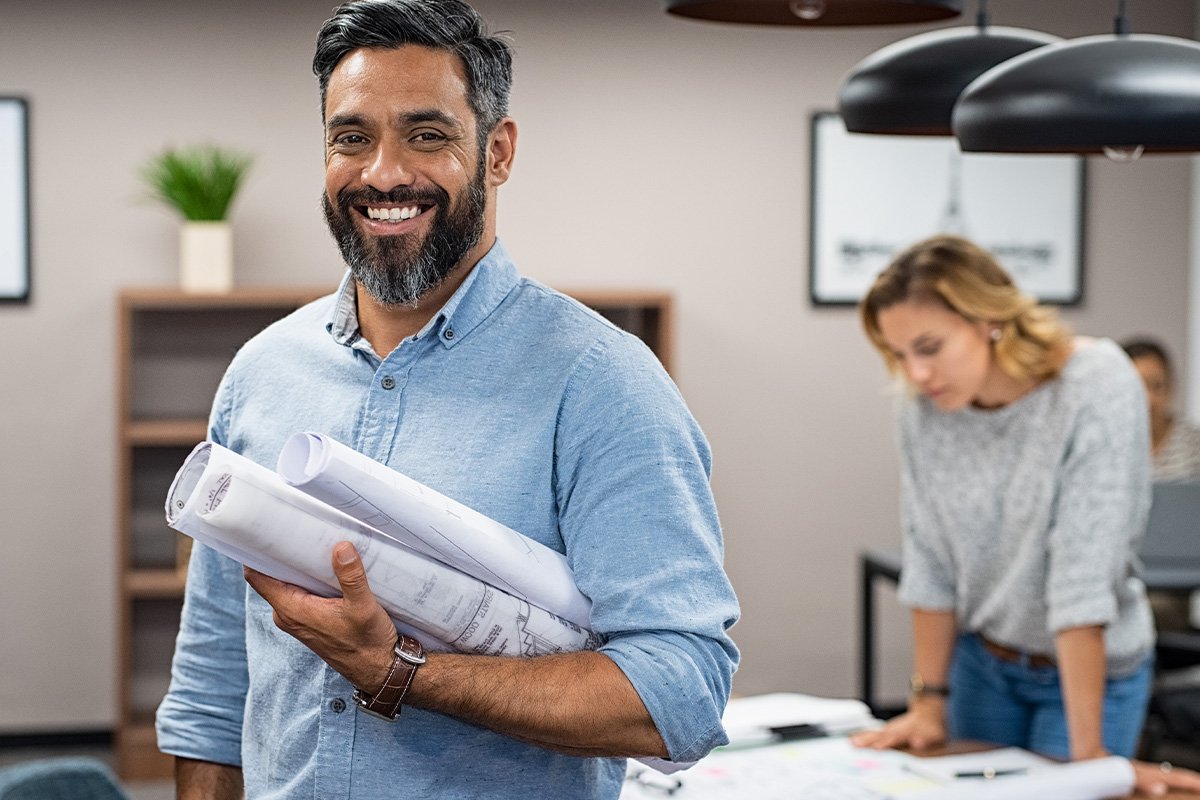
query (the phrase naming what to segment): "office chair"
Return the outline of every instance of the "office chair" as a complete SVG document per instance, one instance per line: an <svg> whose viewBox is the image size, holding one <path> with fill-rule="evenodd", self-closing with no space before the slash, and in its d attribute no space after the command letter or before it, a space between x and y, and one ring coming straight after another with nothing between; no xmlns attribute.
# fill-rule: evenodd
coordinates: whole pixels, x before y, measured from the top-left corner
<svg viewBox="0 0 1200 800"><path fill-rule="evenodd" d="M108 767L97 759L86 757L63 757L33 760L0 768L0 800L131 800Z"/></svg>

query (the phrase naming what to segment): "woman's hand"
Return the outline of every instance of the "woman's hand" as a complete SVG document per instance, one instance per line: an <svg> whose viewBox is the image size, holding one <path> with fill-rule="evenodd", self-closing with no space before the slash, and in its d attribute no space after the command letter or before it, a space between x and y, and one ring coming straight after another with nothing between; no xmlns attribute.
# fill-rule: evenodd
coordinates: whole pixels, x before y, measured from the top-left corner
<svg viewBox="0 0 1200 800"><path fill-rule="evenodd" d="M1163 796L1169 791L1175 789L1193 792L1200 792L1200 773L1178 767L1174 767L1167 762L1153 763L1131 760L1135 775L1135 791L1141 796Z"/></svg>
<svg viewBox="0 0 1200 800"><path fill-rule="evenodd" d="M878 749L908 747L918 751L944 744L946 740L945 704L943 699L931 697L913 698L907 712L892 719L883 727L877 730L861 732L850 738L855 746Z"/></svg>

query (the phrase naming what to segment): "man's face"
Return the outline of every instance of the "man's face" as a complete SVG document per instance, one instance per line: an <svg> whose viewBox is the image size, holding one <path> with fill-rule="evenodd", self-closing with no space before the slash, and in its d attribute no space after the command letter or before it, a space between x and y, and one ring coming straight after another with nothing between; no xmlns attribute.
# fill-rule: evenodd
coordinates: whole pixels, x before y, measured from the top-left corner
<svg viewBox="0 0 1200 800"><path fill-rule="evenodd" d="M475 117L466 98L467 82L459 59L448 52L417 46L406 46L396 49L357 49L344 58L331 75L326 94L326 179L322 202L328 225L358 283L380 303L391 306L413 306L460 265L475 263L486 226L487 191L485 151L478 143Z"/></svg>

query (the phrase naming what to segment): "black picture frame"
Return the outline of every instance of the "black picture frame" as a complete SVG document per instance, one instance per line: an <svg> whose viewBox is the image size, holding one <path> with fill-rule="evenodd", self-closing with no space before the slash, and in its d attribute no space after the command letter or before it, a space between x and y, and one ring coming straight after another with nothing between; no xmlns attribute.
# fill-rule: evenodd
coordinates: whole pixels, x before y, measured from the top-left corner
<svg viewBox="0 0 1200 800"><path fill-rule="evenodd" d="M24 97L0 96L0 304L29 303L31 295L32 259L31 254L29 101Z"/></svg>
<svg viewBox="0 0 1200 800"><path fill-rule="evenodd" d="M953 137L885 136L848 133L838 113L820 110L811 117L810 225L809 230L809 291L811 303L820 306L856 306L873 280L899 250L937 233L961 234L992 252L1023 289L1049 305L1076 306L1084 299L1087 170L1085 157L1073 155L1029 155L962 153Z"/></svg>

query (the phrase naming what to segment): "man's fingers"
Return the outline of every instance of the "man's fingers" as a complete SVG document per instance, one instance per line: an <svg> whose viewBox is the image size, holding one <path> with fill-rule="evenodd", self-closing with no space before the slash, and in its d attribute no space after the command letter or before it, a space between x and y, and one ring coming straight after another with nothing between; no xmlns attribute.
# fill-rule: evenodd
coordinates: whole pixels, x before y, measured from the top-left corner
<svg viewBox="0 0 1200 800"><path fill-rule="evenodd" d="M273 597L286 590L290 585L248 567L244 567L243 571L245 579L258 593L270 602Z"/></svg>
<svg viewBox="0 0 1200 800"><path fill-rule="evenodd" d="M356 550L351 543L344 541L335 546L332 557L334 571L339 583L344 597L351 603L356 603L372 596L363 564Z"/></svg>

